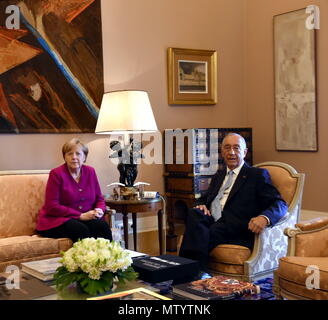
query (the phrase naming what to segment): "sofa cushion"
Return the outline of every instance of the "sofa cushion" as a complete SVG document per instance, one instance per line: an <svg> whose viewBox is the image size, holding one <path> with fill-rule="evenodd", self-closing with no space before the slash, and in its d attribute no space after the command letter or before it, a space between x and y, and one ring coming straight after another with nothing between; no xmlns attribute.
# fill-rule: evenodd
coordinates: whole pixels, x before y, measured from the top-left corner
<svg viewBox="0 0 328 320"><path fill-rule="evenodd" d="M289 256L281 258L278 271L280 284L281 288L296 294L307 297L313 299L317 299L317 296L321 294L320 292L326 292L324 297L327 297L328 285L328 257L303 257ZM306 284L307 278L313 274L313 270L310 274L305 272L307 267L312 265L318 267L320 271L320 276L319 281L320 289L307 289Z"/></svg>
<svg viewBox="0 0 328 320"><path fill-rule="evenodd" d="M208 264L208 269L209 267L210 271L222 273L234 274L239 275L244 274L244 266L242 265L238 265L221 263L214 261L210 261Z"/></svg>
<svg viewBox="0 0 328 320"><path fill-rule="evenodd" d="M216 262L230 264L241 265L250 257L251 253L250 249L246 247L237 245L222 244L224 245L219 245L211 251L210 255L211 259L212 260Z"/></svg>
<svg viewBox="0 0 328 320"><path fill-rule="evenodd" d="M59 251L66 251L70 248L72 247L73 243L73 241L71 239L67 238L60 238L55 240L59 241L58 242L58 245Z"/></svg>
<svg viewBox="0 0 328 320"><path fill-rule="evenodd" d="M3 262L14 260L26 259L46 255L60 253L61 250L66 250L70 247L72 242L68 239L55 239L47 238L36 236L15 236L17 237L0 238L0 261Z"/></svg>
<svg viewBox="0 0 328 320"><path fill-rule="evenodd" d="M0 175L0 188L1 192L0 203L0 238L30 235L35 234L35 226L38 213L44 202L45 189L48 178L48 174L13 174L9 175Z"/></svg>
<svg viewBox="0 0 328 320"><path fill-rule="evenodd" d="M209 264L208 265L211 270L224 273L239 274L244 274L244 262L250 257L251 253L250 249L246 247L237 245L222 244L217 246L211 251L210 256Z"/></svg>

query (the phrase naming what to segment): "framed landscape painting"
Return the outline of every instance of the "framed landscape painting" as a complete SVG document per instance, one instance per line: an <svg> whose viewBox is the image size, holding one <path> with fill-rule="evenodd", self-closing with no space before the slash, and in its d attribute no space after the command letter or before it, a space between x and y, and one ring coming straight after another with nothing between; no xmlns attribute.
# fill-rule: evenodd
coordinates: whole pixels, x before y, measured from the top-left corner
<svg viewBox="0 0 328 320"><path fill-rule="evenodd" d="M198 105L202 105L217 104L217 55L215 50L200 50L176 48L168 48L168 96L169 104Z"/></svg>
<svg viewBox="0 0 328 320"><path fill-rule="evenodd" d="M103 68L101 14L100 0L5 0L0 2L0 21L6 21L8 14L5 10L11 5L19 9L19 27L14 29L8 28L4 23L0 28L0 133L75 133L94 132L104 90L103 79Z"/></svg>
<svg viewBox="0 0 328 320"><path fill-rule="evenodd" d="M315 29L308 27L307 20L309 16L304 8L302 9L274 16L274 43L275 89L276 149L280 151L318 151L317 132L317 121L316 106L317 102L316 93L316 60Z"/></svg>

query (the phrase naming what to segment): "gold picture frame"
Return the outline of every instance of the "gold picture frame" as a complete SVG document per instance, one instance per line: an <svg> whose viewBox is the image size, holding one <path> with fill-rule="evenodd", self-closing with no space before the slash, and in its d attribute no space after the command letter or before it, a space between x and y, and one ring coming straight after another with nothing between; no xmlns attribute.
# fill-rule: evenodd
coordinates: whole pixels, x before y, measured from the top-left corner
<svg viewBox="0 0 328 320"><path fill-rule="evenodd" d="M213 105L217 103L217 52L214 50L204 50L177 48L168 48L167 54L168 62L168 102L172 105Z"/></svg>

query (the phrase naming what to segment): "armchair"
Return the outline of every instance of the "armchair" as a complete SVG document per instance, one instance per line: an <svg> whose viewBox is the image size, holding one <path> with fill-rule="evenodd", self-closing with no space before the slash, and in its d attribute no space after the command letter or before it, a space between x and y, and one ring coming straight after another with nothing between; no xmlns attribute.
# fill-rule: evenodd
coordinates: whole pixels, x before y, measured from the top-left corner
<svg viewBox="0 0 328 320"><path fill-rule="evenodd" d="M288 249L287 256L280 258L279 267L274 274L274 283L273 290L278 299L284 298L292 300L328 300L328 248L327 244L328 234L328 218L322 217L303 222L296 224L296 228L286 228L285 233L288 237ZM308 266L313 266L317 270L319 277L319 288L307 288L307 282L310 276L314 276L316 271L309 269L310 273L305 272ZM312 284L314 286L315 280Z"/></svg>
<svg viewBox="0 0 328 320"><path fill-rule="evenodd" d="M254 166L267 169L269 171L273 185L278 189L282 197L288 205L288 213L273 227L266 228L261 234L255 236L255 242L252 252L247 247L226 244L220 245L213 249L210 254L209 269L213 272L231 277L235 277L247 281L253 281L271 274L278 266L279 258L286 255L288 242L286 237L283 233L285 228L293 226L298 222L304 183L304 174L298 172L291 166L287 164L279 162L263 162Z"/></svg>

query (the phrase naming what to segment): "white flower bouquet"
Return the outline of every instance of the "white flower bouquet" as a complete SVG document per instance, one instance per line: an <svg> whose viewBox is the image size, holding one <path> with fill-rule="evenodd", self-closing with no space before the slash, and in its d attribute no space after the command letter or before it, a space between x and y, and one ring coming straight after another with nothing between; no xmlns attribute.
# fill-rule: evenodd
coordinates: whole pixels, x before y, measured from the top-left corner
<svg viewBox="0 0 328 320"><path fill-rule="evenodd" d="M102 238L85 238L74 243L73 247L62 253L63 257L60 261L63 265L57 269L54 277L57 290L64 289L73 283L77 283L81 286L82 290L91 295L97 295L111 290L115 279L120 283L124 283L126 280L130 281L135 279L138 275L131 266L132 260L128 252L121 248L118 242L112 241Z"/></svg>

